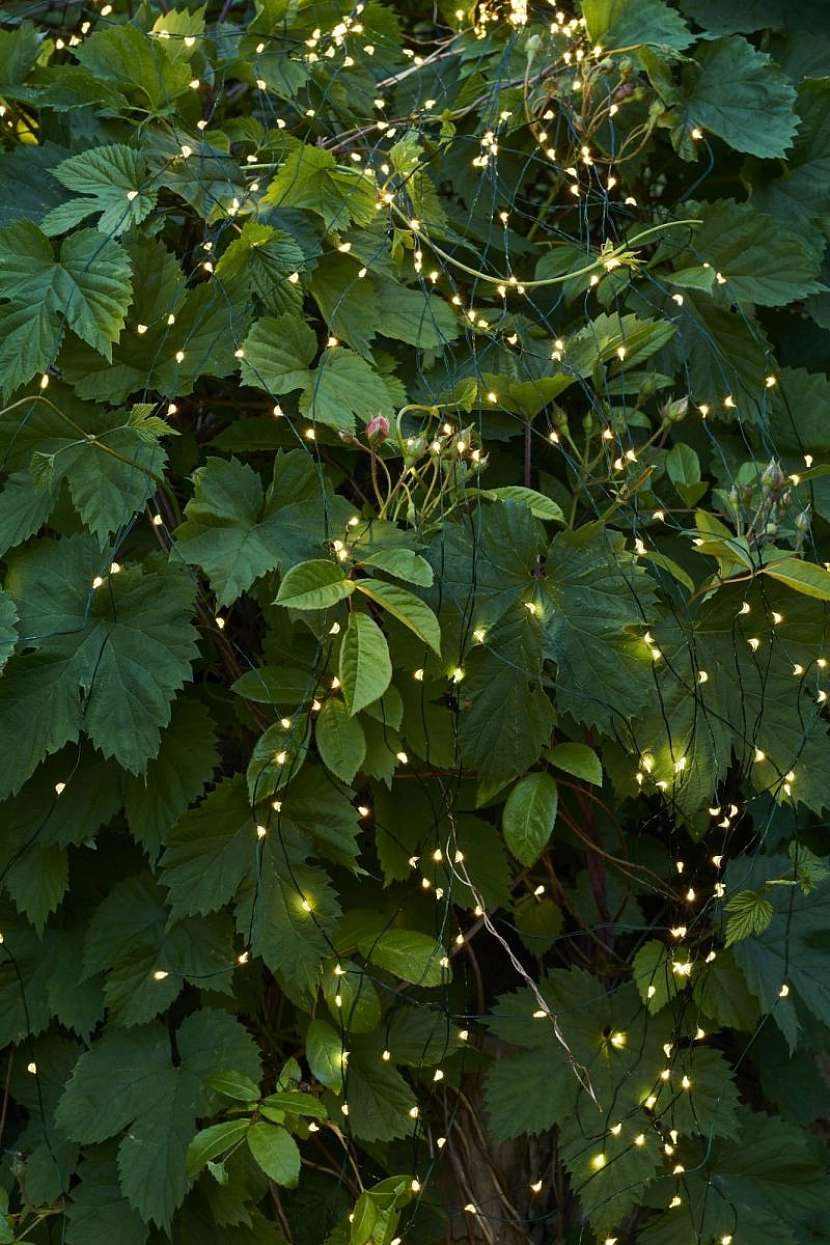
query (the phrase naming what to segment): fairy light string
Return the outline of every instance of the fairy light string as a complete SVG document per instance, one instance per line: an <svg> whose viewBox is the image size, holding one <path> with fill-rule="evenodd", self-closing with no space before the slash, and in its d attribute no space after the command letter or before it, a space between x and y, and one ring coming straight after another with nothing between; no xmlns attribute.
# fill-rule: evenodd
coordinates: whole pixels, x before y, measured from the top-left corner
<svg viewBox="0 0 830 1245"><path fill-rule="evenodd" d="M586 84L602 73L601 64L627 50L588 46L584 20L557 9L550 18L549 37L557 58L538 71L544 45L532 47L523 76L505 81L504 90L521 89L523 110L537 146L533 161L556 176L551 223L540 219L539 232L560 238L561 195L570 211L575 201L586 212L598 207L605 215L601 225L586 219L583 237L586 263L564 274L541 278L518 278L497 247L484 242L478 265L469 263L417 216L411 189L416 173L430 171L430 158L421 155L409 176L391 172L387 162L406 129L428 137L445 121L469 119L471 107L453 110L449 119L437 113L437 102L429 97L406 115L390 116L386 96L452 51L454 40L486 41L489 32L510 25L518 45L530 17L524 0L511 0L508 5L479 4L456 12L458 26L439 50L425 57L408 48L410 67L377 83L376 111L380 115L367 126L322 138L321 149L337 154L336 172L355 177L355 196L368 187L376 198L376 214L391 231L406 237L412 248L411 277L417 277L420 287L439 296L459 327L478 370L474 377L478 402L524 425L534 463L564 463L571 469L585 472L580 495L586 510L600 517L611 512L630 533L634 564L641 566L657 554L664 527L685 538L691 534L687 516L664 505L646 514L639 497L648 491L650 469L638 461L653 445L664 444L670 422L668 415L651 437L635 445L629 428L614 427L607 417L609 393L596 393L569 360L573 342L559 332L556 312L540 305L537 298L579 278L587 278L585 293L586 321L599 310L592 300L623 271L636 278L649 261L640 251L659 242L694 250L695 217L667 221L630 233L639 224L637 200L624 188L626 161L637 155L623 146L613 159L601 155L594 140L599 125L611 122L626 102L606 104L593 116L584 116L582 101L589 94ZM441 775L444 803L424 839L435 843L410 858L411 880L400 885L435 904L435 930L445 938L446 964L462 964L478 940L501 948L517 980L529 988L537 1005L531 1018L550 1026L594 1115L579 1112L586 1129L585 1148L591 1170L584 1183L600 1180L616 1160L608 1157L611 1140L622 1136L633 1152L652 1145L662 1150L661 1176L672 1177L666 1199L667 1214L684 1205L683 1134L664 1123L670 1116L669 1095L693 1097L695 1044L705 1042L704 1016L696 1009L688 984L712 963L720 945L715 903L725 897L724 870L730 858L730 842L766 790L783 802L796 803L800 757L780 772L774 764L765 785L747 799L730 798L734 785L723 766L724 795L708 810L718 836L718 850L713 856L709 836L675 863L675 877L663 882L664 924L642 924L642 935L662 933L671 978L684 1002L672 1038L663 1045L664 1066L643 1068L644 1095L638 1109L620 1122L609 1110L592 1088L591 1068L580 1066L569 1045L569 1035L514 949L514 928L506 917L490 913L484 897L472 880L454 828L453 811L466 774L458 756L458 704L470 648L462 648L446 672L447 693L453 706L456 762ZM346 979L354 987L351 1003L345 1004L345 986L332 994L341 1042L342 1091L339 1095L341 1117L317 1128L336 1136L350 1162L356 1152L349 1128L349 1021L364 982L383 993L391 991L387 980L373 969L371 951L360 965L343 968L342 957L315 913L316 895L296 879L282 824L291 813L291 779L299 773L314 718L326 704L343 696L333 662L340 626L334 622L320 643L308 673L308 710L280 718L276 707L257 705L261 725L282 726L286 742L274 754L281 781L275 798L252 802L250 848L255 870L255 887L249 930L240 943L235 966L246 971L254 971L253 928L261 878L262 852L276 850L292 883L297 920L306 920L326 939L335 986ZM461 412L427 392L425 403L411 403L398 413L397 441L407 449L402 468L379 452L371 457L377 463L379 514L403 523L415 484L429 475L433 491L427 516L439 525L452 515L451 497L445 486L447 462L478 480L477 468L487 454L484 418L471 416L462 421ZM557 412L545 412L538 427L502 406L504 396L486 380L488 350L495 347L511 352L517 371L534 380L529 335L521 319L537 315L547 334L545 353L571 377L596 426L583 449ZM239 185L231 192L204 190L216 218L208 225L188 275L191 290L206 281L222 295L228 294L214 258L226 233L241 236L243 223L258 213L272 173L284 165L284 151L271 160L276 144L268 140L263 151L251 150L238 165ZM671 822L682 819L681 795L695 733L706 729L695 722L692 737L676 739L667 718L665 746L658 757L654 745L639 745L636 726L620 720L614 731L632 766L633 783L649 804L649 819ZM451 1123L463 1109L450 1110L445 1133L435 1134L434 1104L447 1091L443 1061L416 1069L420 1087L416 1106L411 1109L412 1205L430 1201L432 1180L438 1178L440 1158L447 1152L457 1155ZM128 538L143 524L174 561L178 555L174 531L181 520L178 499L164 479L149 473L160 493L130 529L121 532L102 555L100 567L88 587L87 612L93 610L96 593L110 593L113 612L118 612L111 581L129 558ZM302 46L290 49L299 63L311 66L328 62L345 75L360 60L372 61L384 52L381 39L366 35L361 18L365 7L359 3L326 29L314 29ZM708 696L717 680L717 670L699 665L693 634L687 633L689 669L661 646L657 625L644 623L641 636L643 662L653 670L655 695L662 707L664 694L661 678L666 671L705 720L719 717ZM195 134L180 131L176 122L164 123L175 149L155 175L125 193L125 214L139 195L158 188L164 173L193 163L201 169L215 157L202 153L200 143L209 137L212 114L220 106L222 92L209 89L204 77L195 73L189 85L196 98L205 102L202 116L194 122ZM260 661L236 628L237 609L220 609L202 583L197 600L200 628L240 670L258 671ZM463 135L466 159L479 176L483 194L491 178L495 198L500 161L510 155L512 109L506 109L480 134ZM698 402L690 384L687 418L696 419L715 444L714 415L729 412L742 430L743 405L753 403L758 411L766 412L778 380L771 369L759 394L738 393L724 384L718 412L707 402ZM292 441L314 460L322 487L329 429L282 410L280 393L271 393L262 375L258 386L268 399L268 407ZM281 99L279 107L286 115L276 115L265 68L253 81L263 111L270 111L277 136L312 139L326 101L312 109ZM91 34L117 19L111 4L97 5L67 6L65 29L54 41L55 55L80 46ZM753 659L777 641L775 629L784 621L775 611L765 613L756 630L746 631L749 601L736 608L734 632L735 650L748 647ZM451 1033L462 1046L484 1044L484 1015L456 1012L449 991L442 987L441 1002L433 1005L446 1023L448 1053ZM475 1217L488 1239L497 1240L501 1223L548 1224L556 1210L524 1216L504 1208L502 1217L485 1212L474 1199L458 1200L458 1212ZM324 517L328 547L335 560L352 569L357 563L352 519L344 526L331 522L325 493L321 486L321 512ZM433 776L414 748L400 746L385 722L399 786L410 780L425 790ZM792 662L794 695L803 691L821 707L827 694L821 683L826 658L820 649L809 659ZM47 405L63 422L75 423L46 392L58 372L56 358L37 381L39 392L13 403L29 421L38 405ZM337 227L331 231L329 256L340 255L355 266L354 283L366 281L373 256L357 255ZM58 803L72 785L73 771L55 783L55 804L3 872L4 878L19 856L35 844L51 818L58 816ZM750 770L767 762L766 752L757 742L757 723L748 723L741 739L743 769ZM762 566L755 564L749 569L715 577L719 591L764 583ZM171 423L191 415L191 395L156 401L148 392L157 414ZM465 607L469 635L475 645L488 645L487 629L476 624L477 584L472 582ZM171 362L181 366L188 360L190 342L175 339L176 311L166 314ZM181 40L188 49L197 48L207 34L181 35L164 27L161 13L154 36L163 42ZM396 827L379 823L365 791L357 791L358 815L394 839ZM150 970L153 980L160 983L171 977L193 980L179 965L163 963ZM539 900L550 880L540 869L518 882ZM260 73L258 58L283 45L282 37L267 35L254 48L254 73ZM562 88L562 109L543 107L544 85L552 78ZM4 101L1 117L8 128L25 123L25 109ZM624 340L612 347L608 362L624 374L629 347ZM534 598L524 602L530 626L543 626L545 606ZM617 1028L603 1039L612 1054L627 1049L627 1031ZM245 358L245 346L230 315L227 323L240 364ZM669 295L676 319L684 317L684 295L676 290ZM416 991L404 985L394 992L400 999L422 1007ZM417 666L410 676L422 689L422 706L426 706L425 669ZM545 1190L547 1177L541 1175L529 1182L529 1194L535 1198ZM597 846L611 867L627 878L624 862ZM95 451L119 457L104 435L95 439ZM504 227L515 208L497 207L492 220ZM380 1063L395 1065L395 1047L386 1045L378 1056ZM325 351L336 352L341 343L331 323ZM714 282L728 293L731 274L715 271ZM287 277L289 286L307 289L302 270ZM718 538L707 532L694 538L703 551ZM805 472L789 476L796 489L814 462L806 454ZM567 947L578 942L579 930L556 939ZM706 134L697 126L689 132L694 143L706 143ZM440 885L426 869L441 866L446 874ZM407 897L386 920L389 929L408 901ZM676 609L676 621L682 627L689 617L687 610ZM26 1071L38 1081L38 1062L30 1060ZM456 249L468 257L477 247L465 242ZM157 326L138 324L135 329L140 337ZM479 515L487 502L477 497L472 504ZM41 1102L41 1121L48 1138L48 1118ZM442 840L439 828L446 821L450 827L449 837ZM789 983L781 981L780 999L789 997ZM612 292L607 306L621 305L622 299ZM474 544L478 533L474 522L469 529ZM5 940L0 949L14 963ZM447 369L456 367L449 347ZM88 436L76 423L73 428L80 438ZM225 6L225 17L232 16L235 5ZM33 17L45 6L30 5ZM25 1007L25 984L21 977L20 988ZM723 1235L721 1245L729 1245L732 1236ZM572 110L567 105L568 94L576 101ZM422 372L424 390L431 384ZM706 256L694 256L705 267ZM608 1235L606 1245L619 1239Z"/></svg>

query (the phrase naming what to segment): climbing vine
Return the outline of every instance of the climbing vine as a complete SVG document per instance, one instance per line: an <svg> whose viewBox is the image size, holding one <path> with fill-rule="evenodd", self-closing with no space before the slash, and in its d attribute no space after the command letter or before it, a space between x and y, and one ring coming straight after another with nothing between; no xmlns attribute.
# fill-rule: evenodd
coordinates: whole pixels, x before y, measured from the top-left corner
<svg viewBox="0 0 830 1245"><path fill-rule="evenodd" d="M830 14L777 0L584 0L576 7L521 0L358 1L23 0L0 9L0 748L0 1241L54 1245L426 1245L459 1241L492 1245L806 1245L827 1240L830 982L828 691L830 687L830 306L824 253L830 218Z"/></svg>

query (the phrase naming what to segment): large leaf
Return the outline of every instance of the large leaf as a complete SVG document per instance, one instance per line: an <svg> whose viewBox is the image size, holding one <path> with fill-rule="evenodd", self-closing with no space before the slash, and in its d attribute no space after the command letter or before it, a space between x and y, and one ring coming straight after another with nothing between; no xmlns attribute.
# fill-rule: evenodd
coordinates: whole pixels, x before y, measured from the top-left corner
<svg viewBox="0 0 830 1245"><path fill-rule="evenodd" d="M79 1060L58 1106L57 1117L69 1136L86 1143L100 1142L128 1130L118 1149L119 1181L124 1194L144 1220L166 1228L187 1190L186 1152L194 1131L195 1116L207 1113L214 1099L205 1082L211 1073L232 1065L259 1080L259 1059L252 1040L234 1017L205 1009L186 1019L176 1035L181 1063L173 1067L167 1031L160 1025L153 1025L127 1033L116 1030L104 1035Z"/></svg>
<svg viewBox="0 0 830 1245"><path fill-rule="evenodd" d="M146 166L140 153L122 143L87 150L62 162L53 171L53 175L68 189L86 197L71 200L54 209L43 218L41 225L46 235L60 234L94 213L100 215L97 224L101 232L115 237L141 222L155 206L156 193L148 184Z"/></svg>
<svg viewBox="0 0 830 1245"><path fill-rule="evenodd" d="M583 13L587 22L589 37L606 49L642 44L654 44L684 50L694 38L680 15L661 0L583 0Z"/></svg>
<svg viewBox="0 0 830 1245"><path fill-rule="evenodd" d="M0 231L0 297L11 301L0 309L5 334L0 359L6 391L11 391L54 363L66 323L80 338L109 361L131 300L131 268L128 255L118 243L101 237L95 230L82 230L65 239L57 262L50 242L36 226L22 220Z"/></svg>
<svg viewBox="0 0 830 1245"><path fill-rule="evenodd" d="M109 559L89 537L75 537L62 541L44 541L12 560L6 586L16 603L25 647L34 651L13 658L0 681L0 701L4 706L4 745L6 752L2 791L16 791L44 756L85 732L106 757L115 757L123 767L137 774L158 750L161 730L170 720L170 700L188 679L197 650L190 618L195 586L187 573L163 565L146 573L131 567L93 587L93 579L108 572Z"/></svg>
<svg viewBox="0 0 830 1245"><path fill-rule="evenodd" d="M318 497L313 465L299 449L275 460L273 481L266 492L253 468L234 459L211 458L197 471L194 496L185 509L186 520L177 530L177 545L186 561L200 565L210 577L219 605L229 605L258 578L277 568L288 570L296 562L320 552L329 525L343 526L351 509L340 499Z"/></svg>
<svg viewBox="0 0 830 1245"><path fill-rule="evenodd" d="M783 156L792 143L798 125L794 107L796 93L786 77L766 53L758 51L744 38L735 35L702 43L696 51L694 62L684 73L683 119L687 132L697 126L711 132L739 151L766 158Z"/></svg>

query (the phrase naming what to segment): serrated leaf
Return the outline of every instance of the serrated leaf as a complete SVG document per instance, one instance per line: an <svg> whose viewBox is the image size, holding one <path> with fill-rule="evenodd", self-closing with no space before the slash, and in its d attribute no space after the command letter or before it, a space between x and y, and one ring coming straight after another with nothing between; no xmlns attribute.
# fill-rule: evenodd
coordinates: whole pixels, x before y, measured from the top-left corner
<svg viewBox="0 0 830 1245"><path fill-rule="evenodd" d="M194 496L185 509L185 521L176 529L177 545L186 561L202 566L216 591L219 604L230 604L253 584L255 579L277 568L286 570L320 552L329 524L344 525L352 510L343 499L319 495L313 464L300 449L276 456L272 483L266 492L257 474L249 466L233 459L210 458L196 474Z"/></svg>
<svg viewBox="0 0 830 1245"><path fill-rule="evenodd" d="M583 11L591 40L600 43L604 49L626 47L649 44L681 50L685 49L694 39L682 17L661 0L583 0Z"/></svg>
<svg viewBox="0 0 830 1245"><path fill-rule="evenodd" d="M55 260L51 243L36 226L22 220L0 231L0 297L11 301L3 310L5 337L0 357L6 392L13 391L39 371L44 371L54 360L61 342L64 322L94 350L111 360L112 344L120 334L132 296L130 257L118 243L101 237L95 230L83 230L73 234L62 243L59 262Z"/></svg>
<svg viewBox="0 0 830 1245"><path fill-rule="evenodd" d="M792 228L766 215L756 207L730 200L719 200L699 207L702 224L695 230L695 245L698 254L705 254L710 265L726 279L725 289L731 301L742 300L764 306L780 306L818 292L823 286L819 279L822 249L805 231Z"/></svg>
<svg viewBox="0 0 830 1245"><path fill-rule="evenodd" d="M148 103L153 111L163 111L178 96L188 89L191 73L186 60L177 61L167 56L164 41L151 37L133 24L112 26L95 31L77 47L76 56L81 64L94 78L105 83L112 83L131 95L140 107L146 109Z"/></svg>
<svg viewBox="0 0 830 1245"><path fill-rule="evenodd" d="M144 160L140 152L123 144L112 144L87 150L62 161L51 174L68 189L89 198L70 201L51 211L41 220L41 227L48 237L64 232L93 213L100 214L97 226L101 233L115 237L143 221L156 205L156 192L150 185Z"/></svg>
<svg viewBox="0 0 830 1245"><path fill-rule="evenodd" d="M798 124L794 109L796 94L788 80L767 54L756 50L747 40L737 35L702 43L696 52L694 65L688 67L684 74L683 123L687 133L697 126L714 133L736 150L765 158L783 156L791 144Z"/></svg>
<svg viewBox="0 0 830 1245"><path fill-rule="evenodd" d="M374 220L377 192L372 181L363 173L338 167L334 154L317 147L297 144L288 154L276 177L271 181L263 198L263 204L284 207L306 208L322 216L327 231L344 230L351 221L367 226Z"/></svg>
<svg viewBox="0 0 830 1245"><path fill-rule="evenodd" d="M197 651L190 616L195 586L188 575L167 567L143 575L139 568L129 568L110 578L102 591L92 590L92 579L110 563L90 537L75 537L62 541L44 541L12 560L6 586L17 605L21 629L37 651L13 658L0 682L0 700L4 705L6 762L3 791L16 791L42 757L78 736L82 728L106 757L114 756L129 772L138 773L158 750L161 730L170 720L170 701L188 678Z"/></svg>
<svg viewBox="0 0 830 1245"><path fill-rule="evenodd" d="M724 907L728 915L725 936L725 947L757 934L761 934L769 927L774 915L773 905L762 895L749 889L735 894L728 899Z"/></svg>

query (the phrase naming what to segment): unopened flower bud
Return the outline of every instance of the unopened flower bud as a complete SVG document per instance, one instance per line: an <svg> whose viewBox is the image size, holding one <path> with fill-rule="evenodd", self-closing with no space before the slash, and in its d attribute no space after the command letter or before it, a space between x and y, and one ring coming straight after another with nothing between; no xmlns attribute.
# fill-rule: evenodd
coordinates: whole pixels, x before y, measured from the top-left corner
<svg viewBox="0 0 830 1245"><path fill-rule="evenodd" d="M366 429L368 438L371 443L382 443L389 436L390 428L389 420L385 416L379 415L370 420Z"/></svg>
<svg viewBox="0 0 830 1245"><path fill-rule="evenodd" d="M688 395L666 403L662 408L661 413L664 419L668 423L673 423L682 421L687 416L689 405Z"/></svg>

